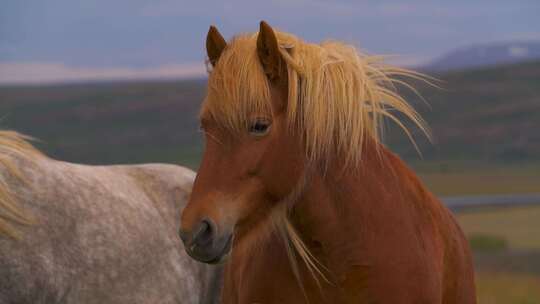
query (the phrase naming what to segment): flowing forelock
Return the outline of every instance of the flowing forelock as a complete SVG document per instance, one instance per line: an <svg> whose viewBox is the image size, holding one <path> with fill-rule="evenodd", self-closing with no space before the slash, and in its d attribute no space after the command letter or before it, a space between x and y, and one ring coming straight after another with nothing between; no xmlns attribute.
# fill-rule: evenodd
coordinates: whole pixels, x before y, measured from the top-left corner
<svg viewBox="0 0 540 304"><path fill-rule="evenodd" d="M384 64L381 56L370 56L360 53L352 46L338 41L327 41L320 44L307 43L290 34L280 32L276 32L282 56L287 64L288 78L288 90L287 113L289 126L302 135L305 143L306 159L311 162L328 160L333 155L338 155L348 164L356 165L360 163L362 145L368 137L381 142L383 122L386 117L397 124L415 144L410 131L401 118L407 118L429 137L428 127L418 113L397 92L396 87L401 85L415 90L404 81L405 78L427 80L422 74ZM246 127L252 115L268 114L272 111L270 89L270 85L257 56L257 33L236 36L227 46L221 55L215 68L210 72L208 84L208 95L203 105L201 115L209 115L222 126L234 132L242 132Z"/></svg>

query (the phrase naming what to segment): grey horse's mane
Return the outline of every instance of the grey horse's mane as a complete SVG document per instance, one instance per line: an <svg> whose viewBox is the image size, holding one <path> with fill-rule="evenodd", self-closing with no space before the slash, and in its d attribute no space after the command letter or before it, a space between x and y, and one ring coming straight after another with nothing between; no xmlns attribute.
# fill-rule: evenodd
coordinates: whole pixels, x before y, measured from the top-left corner
<svg viewBox="0 0 540 304"><path fill-rule="evenodd" d="M0 237L5 236L16 238L20 237L20 233L16 230L16 225L27 225L33 222L32 217L23 210L19 206L16 198L9 187L8 179L12 179L25 184L25 177L18 168L17 159L23 158L32 161L45 156L32 145L29 143L30 137L11 131L0 130Z"/></svg>

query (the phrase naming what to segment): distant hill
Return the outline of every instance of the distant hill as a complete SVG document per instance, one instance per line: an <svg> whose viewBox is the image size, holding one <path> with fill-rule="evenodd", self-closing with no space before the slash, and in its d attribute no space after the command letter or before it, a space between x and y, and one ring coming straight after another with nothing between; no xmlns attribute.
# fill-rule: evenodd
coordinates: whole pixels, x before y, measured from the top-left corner
<svg viewBox="0 0 540 304"><path fill-rule="evenodd" d="M540 60L486 68L464 70L442 73L435 76L442 80L442 89L436 89L420 83L414 84L429 103L429 107L416 97L408 93L408 100L413 103L430 125L434 136L434 144L429 144L419 136L419 143L425 159L448 160L475 160L507 162L540 159ZM418 159L416 151L406 141L403 135L396 132L389 132L389 144L405 158Z"/></svg>
<svg viewBox="0 0 540 304"><path fill-rule="evenodd" d="M199 160L202 144L201 136L198 130L198 110L205 93L205 80L62 85L42 87L0 87L0 128L15 129L43 140L38 145L56 158L72 161L87 163L180 162L195 166ZM410 101L419 109L433 129L435 144L430 144L416 132L416 137L426 160L484 160L501 162L540 159L540 61L488 68L458 71L435 75L443 80L443 90L435 89L420 83L415 84L430 105L431 110L418 98L404 91ZM401 132L390 127L387 133L387 143L403 157L414 160L419 158L412 146Z"/></svg>
<svg viewBox="0 0 540 304"><path fill-rule="evenodd" d="M186 162L192 165L197 163L201 147L201 137L198 131L198 113L200 103L204 97L206 84L204 80L191 80L189 81L133 82L120 82L97 84L78 84L47 86L30 86L0 87L0 128L14 129L33 136L42 141L36 144L58 159L78 162L96 164L155 162Z"/></svg>
<svg viewBox="0 0 540 304"><path fill-rule="evenodd" d="M436 59L422 68L423 70L434 71L443 71L469 68L505 64L536 60L540 60L540 41L522 41L520 42L506 42L477 45L466 47L452 51Z"/></svg>

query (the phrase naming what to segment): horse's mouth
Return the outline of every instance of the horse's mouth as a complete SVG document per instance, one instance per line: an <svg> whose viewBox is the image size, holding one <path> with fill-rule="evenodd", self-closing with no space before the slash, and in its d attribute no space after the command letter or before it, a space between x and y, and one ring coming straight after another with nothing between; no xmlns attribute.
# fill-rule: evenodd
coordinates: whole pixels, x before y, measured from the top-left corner
<svg viewBox="0 0 540 304"><path fill-rule="evenodd" d="M233 243L234 236L233 232L228 236L226 241L219 251L215 254L210 254L207 252L200 252L195 248L191 248L186 251L190 257L198 261L209 264L218 264L222 263L227 259L231 252Z"/></svg>
<svg viewBox="0 0 540 304"><path fill-rule="evenodd" d="M211 264L218 264L223 263L227 259L230 254L232 250L233 238L233 234L230 234L221 252L212 259L208 261L206 261L206 263Z"/></svg>

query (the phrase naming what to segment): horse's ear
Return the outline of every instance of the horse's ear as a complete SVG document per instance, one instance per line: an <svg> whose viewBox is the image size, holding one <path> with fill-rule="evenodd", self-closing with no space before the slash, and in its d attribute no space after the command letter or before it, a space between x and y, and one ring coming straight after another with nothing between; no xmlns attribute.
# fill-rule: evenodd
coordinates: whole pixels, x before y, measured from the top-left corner
<svg viewBox="0 0 540 304"><path fill-rule="evenodd" d="M225 48L227 44L224 38L219 32L216 27L212 25L209 29L206 40L206 44L207 54L210 62L214 67L217 62L221 54Z"/></svg>
<svg viewBox="0 0 540 304"><path fill-rule="evenodd" d="M257 39L257 51L259 59L263 67L265 73L270 80L274 81L279 79L281 71L285 64L279 49L279 45L275 34L273 30L265 21L261 21L260 28Z"/></svg>

